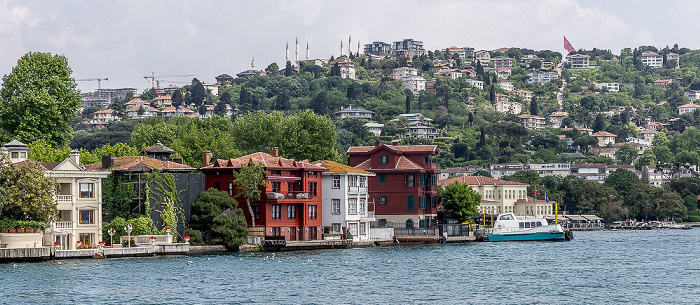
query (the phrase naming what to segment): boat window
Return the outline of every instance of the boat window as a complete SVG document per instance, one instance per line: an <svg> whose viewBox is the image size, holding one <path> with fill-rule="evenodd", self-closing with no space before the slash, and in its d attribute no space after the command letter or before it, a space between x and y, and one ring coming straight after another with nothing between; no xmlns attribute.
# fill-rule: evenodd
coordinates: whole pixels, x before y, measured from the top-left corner
<svg viewBox="0 0 700 305"><path fill-rule="evenodd" d="M530 222L525 222L525 228L530 228L531 226L530 227Z"/></svg>
<svg viewBox="0 0 700 305"><path fill-rule="evenodd" d="M536 225L538 227L542 226L542 223L541 222L537 222Z"/></svg>
<svg viewBox="0 0 700 305"><path fill-rule="evenodd" d="M504 215L502 215L500 216L500 220L513 220L513 219L512 215L508 214Z"/></svg>
<svg viewBox="0 0 700 305"><path fill-rule="evenodd" d="M524 222L520 222L519 224L519 228L522 228L520 229L524 228Z"/></svg>

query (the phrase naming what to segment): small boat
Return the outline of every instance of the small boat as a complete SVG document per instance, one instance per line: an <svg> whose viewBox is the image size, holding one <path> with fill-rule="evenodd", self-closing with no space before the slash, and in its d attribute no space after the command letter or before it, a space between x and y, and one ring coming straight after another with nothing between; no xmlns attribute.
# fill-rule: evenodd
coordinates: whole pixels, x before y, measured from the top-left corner
<svg viewBox="0 0 700 305"><path fill-rule="evenodd" d="M487 235L488 241L527 241L550 240L569 240L573 239L573 235L571 231L567 229L563 229L560 224L548 224L545 219L518 219L514 213L499 214L490 233Z"/></svg>

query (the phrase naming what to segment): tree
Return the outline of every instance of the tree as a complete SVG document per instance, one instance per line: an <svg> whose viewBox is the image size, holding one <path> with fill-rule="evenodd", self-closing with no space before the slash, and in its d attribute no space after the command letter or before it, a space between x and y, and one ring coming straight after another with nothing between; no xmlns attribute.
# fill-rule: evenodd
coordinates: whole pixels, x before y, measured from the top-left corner
<svg viewBox="0 0 700 305"><path fill-rule="evenodd" d="M80 93L75 82L71 76L72 72L65 56L38 52L28 53L21 57L11 72L3 77L3 84L0 90L0 126L7 135L5 140L12 138L28 143L44 140L53 146L62 146L68 144L71 138L72 129L68 125L75 116L80 105Z"/></svg>
<svg viewBox="0 0 700 305"><path fill-rule="evenodd" d="M442 106L438 106L438 109L435 115L435 120L441 128L445 128L449 124L451 120L450 115L446 107L441 105Z"/></svg>
<svg viewBox="0 0 700 305"><path fill-rule="evenodd" d="M672 219L678 217L683 218L687 218L687 209L684 204L683 200L678 193L672 191L668 192L664 192L659 199L657 203L657 215L659 219Z"/></svg>
<svg viewBox="0 0 700 305"><path fill-rule="evenodd" d="M230 250L237 250L239 246L243 243L243 239L247 234L247 224L240 208L238 208L238 202L226 192L212 188L201 193L199 199L192 205L192 214L190 222L190 228L198 231L206 243L211 244L224 244Z"/></svg>
<svg viewBox="0 0 700 305"><path fill-rule="evenodd" d="M397 121L390 121L386 123L383 129L382 134L388 136L396 136L401 137L407 134L410 123L408 119L404 117L400 117Z"/></svg>
<svg viewBox="0 0 700 305"><path fill-rule="evenodd" d="M488 171L481 169L483 170L479 170L473 173L472 176L477 176L492 177L492 175Z"/></svg>
<svg viewBox="0 0 700 305"><path fill-rule="evenodd" d="M539 115L539 111L538 106L537 97L533 95L533 96L530 103L530 114L533 115L537 116Z"/></svg>
<svg viewBox="0 0 700 305"><path fill-rule="evenodd" d="M227 105L225 102L221 101L219 101L216 105L214 109L214 114L219 116L221 117L225 117L227 112L226 105Z"/></svg>
<svg viewBox="0 0 700 305"><path fill-rule="evenodd" d="M327 91L323 90L314 96L311 102L311 106L312 108L317 114L324 115L328 114L329 110L329 104L330 102L328 96Z"/></svg>
<svg viewBox="0 0 700 305"><path fill-rule="evenodd" d="M189 92L193 103L198 107L203 104L204 101L206 97L206 91L203 85L197 78L193 78Z"/></svg>
<svg viewBox="0 0 700 305"><path fill-rule="evenodd" d="M438 200L443 204L446 214L446 216L456 218L463 222L468 220L472 216L478 215L477 206L480 202L482 197L481 194L474 190L467 184L463 184L456 181L443 187L438 188Z"/></svg>
<svg viewBox="0 0 700 305"><path fill-rule="evenodd" d="M643 183L633 171L623 168L618 168L605 179L603 185L611 187L616 190L619 195L625 198L629 195L630 190L634 185L638 184Z"/></svg>
<svg viewBox="0 0 700 305"><path fill-rule="evenodd" d="M242 166L240 170L233 173L234 178L233 183L236 187L236 197L244 197L246 202L250 217L250 222L252 227L255 227L255 215L251 205L251 200L256 200L260 199L261 192L261 188L265 183L265 170L262 164L256 163L252 161L246 165Z"/></svg>
<svg viewBox="0 0 700 305"><path fill-rule="evenodd" d="M411 104L413 100L414 96L414 95L409 89L405 89L404 92L405 97L406 95L405 102L405 113L411 113Z"/></svg>
<svg viewBox="0 0 700 305"><path fill-rule="evenodd" d="M179 107L183 105L184 101L184 97L181 91L179 89L174 91L171 98L172 100L172 105L175 107ZM225 92L226 94L228 93L226 92Z"/></svg>
<svg viewBox="0 0 700 305"><path fill-rule="evenodd" d="M281 155L298 160L330 160L335 161L339 160L339 155L335 138L335 127L332 122L328 117L319 115L309 110L294 115L286 117L280 126L282 130L278 131L277 146Z"/></svg>
<svg viewBox="0 0 700 305"><path fill-rule="evenodd" d="M592 125L593 132L597 132L602 131L604 130L606 126L604 115L599 113L599 114L596 115L594 124Z"/></svg>
<svg viewBox="0 0 700 305"><path fill-rule="evenodd" d="M623 144L615 153L615 157L620 163L625 164L630 164L637 158L638 154L638 150L633 147L629 144Z"/></svg>
<svg viewBox="0 0 700 305"><path fill-rule="evenodd" d="M1 212L0 219L31 220L47 223L55 219L58 213L54 200L54 195L60 191L59 185L54 178L44 176L44 170L37 162L26 162L18 166L12 165L6 155L0 155L0 187L5 191L7 199Z"/></svg>
<svg viewBox="0 0 700 305"><path fill-rule="evenodd" d="M288 61L287 60L285 70L283 75L287 77L293 75L293 71L294 72L290 61Z"/></svg>
<svg viewBox="0 0 700 305"><path fill-rule="evenodd" d="M274 62L270 64L265 68L266 73L269 75L273 75L279 71L280 70L278 65L276 65L278 64Z"/></svg>

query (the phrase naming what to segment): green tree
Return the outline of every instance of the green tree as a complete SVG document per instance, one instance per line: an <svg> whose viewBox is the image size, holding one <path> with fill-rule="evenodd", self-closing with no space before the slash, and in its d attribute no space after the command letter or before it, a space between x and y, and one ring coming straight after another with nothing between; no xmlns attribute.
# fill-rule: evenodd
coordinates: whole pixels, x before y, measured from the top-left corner
<svg viewBox="0 0 700 305"><path fill-rule="evenodd" d="M687 218L687 209L681 197L678 193L671 191L667 191L662 194L658 201L657 209L657 213L658 219L672 219L678 217L683 218Z"/></svg>
<svg viewBox="0 0 700 305"><path fill-rule="evenodd" d="M55 219L58 212L54 200L54 195L60 191L59 185L54 178L44 176L44 169L38 163L32 162L26 162L18 166L13 165L6 156L2 155L0 158L0 188L4 189L7 199L1 212L0 219L31 220L47 223Z"/></svg>
<svg viewBox="0 0 700 305"><path fill-rule="evenodd" d="M408 119L404 117L400 117L397 121L392 121L386 122L382 132L383 135L401 137L407 134L410 123Z"/></svg>
<svg viewBox="0 0 700 305"><path fill-rule="evenodd" d="M633 171L628 169L622 168L618 168L605 179L603 185L610 187L616 190L618 194L624 198L628 196L630 191L633 186L637 184L644 183Z"/></svg>
<svg viewBox="0 0 700 305"><path fill-rule="evenodd" d="M638 150L628 144L623 144L615 153L615 158L622 164L631 164L638 156Z"/></svg>
<svg viewBox="0 0 700 305"><path fill-rule="evenodd" d="M38 140L42 140L53 146L62 146L68 144L71 138L71 129L68 123L75 117L80 104L80 94L65 56L46 53L37 52L26 54L19 59L17 64L10 73L3 77L3 84L0 90L0 126L6 134L6 139L15 138L25 143L32 143Z"/></svg>
<svg viewBox="0 0 700 305"><path fill-rule="evenodd" d="M181 91L179 89L174 91L171 97L172 101L172 105L175 107L178 107L183 106L184 102L184 97Z"/></svg>
<svg viewBox="0 0 700 305"><path fill-rule="evenodd" d="M481 169L483 170L479 170L473 173L472 176L479 176L492 177L492 175L488 171Z"/></svg>
<svg viewBox="0 0 700 305"><path fill-rule="evenodd" d="M292 75L293 75L294 72L290 61L287 61L286 64L284 75L284 76L288 77Z"/></svg>
<svg viewBox="0 0 700 305"><path fill-rule="evenodd" d="M200 236L206 243L213 244L224 244L230 250L237 250L239 246L243 243L243 239L247 234L247 224L240 208L238 208L238 202L226 192L211 188L201 193L199 199L192 205L192 214L190 222L190 229L186 232L193 235L200 234ZM192 229L197 231L193 234Z"/></svg>
<svg viewBox="0 0 700 305"><path fill-rule="evenodd" d="M276 65L278 64L274 62L270 64L265 68L265 72L270 75L274 75L276 73L280 70L278 65Z"/></svg>
<svg viewBox="0 0 700 305"><path fill-rule="evenodd" d="M203 85L197 78L193 78L192 81L189 92L193 103L198 107L202 105L203 105L204 101L206 97L206 91Z"/></svg>
<svg viewBox="0 0 700 305"><path fill-rule="evenodd" d="M477 206L481 200L481 194L475 191L467 184L463 184L456 181L451 184L438 188L438 200L443 204L446 214L446 216L458 219L463 222L468 220L472 216L478 215Z"/></svg>
<svg viewBox="0 0 700 305"><path fill-rule="evenodd" d="M251 205L251 200L259 200L261 193L261 189L265 183L265 170L262 165L251 161L251 162L244 166L241 166L240 170L233 173L234 177L233 184L236 185L236 197L244 197L250 216L250 223L252 227L255 227L255 215Z"/></svg>
<svg viewBox="0 0 700 305"><path fill-rule="evenodd" d="M533 96L530 103L530 114L533 115L538 116L539 114L538 102L537 97L533 95Z"/></svg>
<svg viewBox="0 0 700 305"><path fill-rule="evenodd" d="M297 160L339 160L339 154L337 150L335 127L330 119L324 116L318 115L308 109L295 115L286 117L282 124L280 125L281 129L278 134L276 147L279 147L280 154L288 158L293 158Z"/></svg>

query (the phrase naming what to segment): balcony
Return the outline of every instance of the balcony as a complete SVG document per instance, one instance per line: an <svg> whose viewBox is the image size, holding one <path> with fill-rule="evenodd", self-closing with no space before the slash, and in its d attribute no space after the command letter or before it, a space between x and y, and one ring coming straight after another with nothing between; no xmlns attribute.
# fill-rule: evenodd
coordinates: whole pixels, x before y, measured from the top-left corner
<svg viewBox="0 0 700 305"><path fill-rule="evenodd" d="M314 195L309 193L310 192L298 191L289 191L285 192L282 191L278 192L268 192L267 195L267 199L273 200L290 199L308 199L314 197Z"/></svg>
<svg viewBox="0 0 700 305"><path fill-rule="evenodd" d="M56 229L72 229L73 227L73 222L71 221L61 221L59 222L54 222L53 224L53 228Z"/></svg>
<svg viewBox="0 0 700 305"><path fill-rule="evenodd" d="M57 203L67 202L69 203L73 201L73 196L71 195L56 195L56 197L55 199Z"/></svg>

